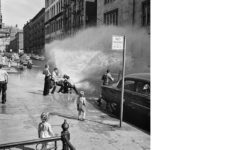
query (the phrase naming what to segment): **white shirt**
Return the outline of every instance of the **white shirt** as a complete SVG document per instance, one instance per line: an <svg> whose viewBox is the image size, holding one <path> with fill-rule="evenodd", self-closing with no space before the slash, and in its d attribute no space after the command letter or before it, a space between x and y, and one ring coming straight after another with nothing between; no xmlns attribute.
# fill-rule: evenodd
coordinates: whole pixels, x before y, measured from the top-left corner
<svg viewBox="0 0 233 150"><path fill-rule="evenodd" d="M41 122L38 127L39 137L40 138L47 138L52 137L54 133L53 133L51 125L47 122Z"/></svg>
<svg viewBox="0 0 233 150"><path fill-rule="evenodd" d="M59 74L54 71L52 72L52 76L55 81L55 82L59 81L60 77Z"/></svg>
<svg viewBox="0 0 233 150"><path fill-rule="evenodd" d="M4 70L0 69L0 81L7 81L8 77L8 73Z"/></svg>

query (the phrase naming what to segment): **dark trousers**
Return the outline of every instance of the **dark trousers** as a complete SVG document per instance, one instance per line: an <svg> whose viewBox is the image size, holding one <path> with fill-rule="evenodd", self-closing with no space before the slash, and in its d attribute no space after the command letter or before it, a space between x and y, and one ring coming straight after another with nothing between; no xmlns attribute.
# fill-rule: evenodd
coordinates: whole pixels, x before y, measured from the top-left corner
<svg viewBox="0 0 233 150"><path fill-rule="evenodd" d="M56 83L53 87L53 88L51 92L53 95L56 89Z"/></svg>
<svg viewBox="0 0 233 150"><path fill-rule="evenodd" d="M50 77L48 76L45 77L44 85L44 89L43 94L44 96L49 94L50 88Z"/></svg>
<svg viewBox="0 0 233 150"><path fill-rule="evenodd" d="M0 94L2 91L2 103L5 103L6 101L6 97L7 83L5 82L1 82L0 80Z"/></svg>
<svg viewBox="0 0 233 150"><path fill-rule="evenodd" d="M101 94L100 94L99 99L97 101L99 106L101 106L102 102L100 101L103 99ZM105 86L110 84L107 83L109 82L103 82L103 86L104 84ZM102 87L101 89L101 93L102 93Z"/></svg>
<svg viewBox="0 0 233 150"><path fill-rule="evenodd" d="M53 95L56 89L57 83L57 82L53 81L53 87L51 92Z"/></svg>
<svg viewBox="0 0 233 150"><path fill-rule="evenodd" d="M59 93L60 92L65 93L67 93L71 92L72 88L74 90L76 94L79 94L78 90L74 87L76 86L70 86L62 85L58 92Z"/></svg>

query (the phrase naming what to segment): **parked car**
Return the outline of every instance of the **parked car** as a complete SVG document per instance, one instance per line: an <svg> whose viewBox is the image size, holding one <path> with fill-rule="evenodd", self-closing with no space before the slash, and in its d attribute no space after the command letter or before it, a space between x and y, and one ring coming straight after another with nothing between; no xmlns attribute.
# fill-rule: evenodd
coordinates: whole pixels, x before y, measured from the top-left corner
<svg viewBox="0 0 233 150"><path fill-rule="evenodd" d="M143 121L150 129L150 74L148 73L135 73L137 74L132 74L125 76L124 97L124 116L132 117L132 115L137 117L140 121ZM101 92L103 100L105 100L108 104L109 105L108 110L112 113L118 115L119 115L120 110L121 94L122 80L121 80L116 83L109 86L102 85L102 90Z"/></svg>
<svg viewBox="0 0 233 150"><path fill-rule="evenodd" d="M33 64L32 61L28 55L24 54L20 57L20 64L24 66L27 66L27 68L31 69Z"/></svg>

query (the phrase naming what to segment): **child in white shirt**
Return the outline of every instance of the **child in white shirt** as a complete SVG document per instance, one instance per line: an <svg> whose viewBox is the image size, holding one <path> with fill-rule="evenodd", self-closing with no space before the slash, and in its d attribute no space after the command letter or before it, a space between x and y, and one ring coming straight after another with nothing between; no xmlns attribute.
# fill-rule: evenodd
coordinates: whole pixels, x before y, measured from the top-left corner
<svg viewBox="0 0 233 150"><path fill-rule="evenodd" d="M46 122L48 121L49 114L44 112L41 114L41 121L43 122L39 123L38 130L38 134L39 138L46 138L53 137L54 135L53 130L52 132L52 128L50 124L51 123ZM46 142L47 143L43 143L42 148L44 150L48 148L48 143Z"/></svg>
<svg viewBox="0 0 233 150"><path fill-rule="evenodd" d="M84 96L84 91L80 91L80 96L77 101L77 105L78 115L78 120L84 121L85 120L86 112L86 98ZM84 115L82 116L84 117L80 118L82 114Z"/></svg>

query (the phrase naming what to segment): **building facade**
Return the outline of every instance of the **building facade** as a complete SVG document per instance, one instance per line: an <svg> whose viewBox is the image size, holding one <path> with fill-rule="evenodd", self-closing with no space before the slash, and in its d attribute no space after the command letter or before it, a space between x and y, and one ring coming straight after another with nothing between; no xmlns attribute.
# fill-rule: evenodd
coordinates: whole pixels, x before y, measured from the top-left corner
<svg viewBox="0 0 233 150"><path fill-rule="evenodd" d="M97 0L45 0L45 42L48 43L54 40L58 39L62 39L72 34L81 29L89 26L96 25L97 13Z"/></svg>
<svg viewBox="0 0 233 150"><path fill-rule="evenodd" d="M17 26L13 27L15 26L4 26L4 23L3 26L1 30L1 32L4 31L8 34L5 34L5 36L0 38L0 51L10 51L10 42L14 40L17 33L21 31L20 30Z"/></svg>
<svg viewBox="0 0 233 150"><path fill-rule="evenodd" d="M23 31L20 31L16 33L15 38L10 41L10 45L7 47L11 50L13 51L11 52L15 52L18 53L20 49L21 50L24 49L23 35Z"/></svg>
<svg viewBox="0 0 233 150"><path fill-rule="evenodd" d="M99 25L103 25L103 24L107 25L126 26L130 25L131 26L146 27L150 28L150 0L98 0L97 5L97 24Z"/></svg>
<svg viewBox="0 0 233 150"><path fill-rule="evenodd" d="M74 33L79 30L86 27L95 26L97 22L97 0L65 0L65 5L63 14L63 18L64 32L68 34L68 35Z"/></svg>
<svg viewBox="0 0 233 150"><path fill-rule="evenodd" d="M64 1L66 0L45 0L45 43L48 43L52 41L57 39L61 39L62 38L63 28L63 17Z"/></svg>
<svg viewBox="0 0 233 150"><path fill-rule="evenodd" d="M44 24L45 18L45 8L42 8L35 16L35 17L25 24L23 29L24 35L24 51L27 53L42 54L44 53L45 41L45 28Z"/></svg>

